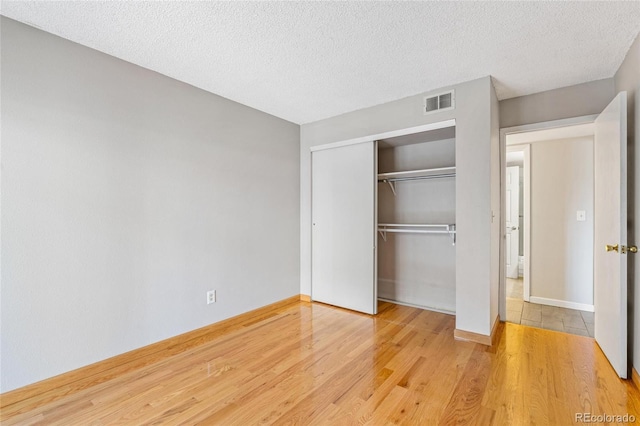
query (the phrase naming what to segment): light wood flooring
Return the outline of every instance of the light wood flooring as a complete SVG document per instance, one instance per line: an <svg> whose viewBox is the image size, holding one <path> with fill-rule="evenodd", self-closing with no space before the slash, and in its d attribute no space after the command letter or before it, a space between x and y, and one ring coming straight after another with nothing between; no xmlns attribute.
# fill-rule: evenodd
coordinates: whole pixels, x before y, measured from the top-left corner
<svg viewBox="0 0 640 426"><path fill-rule="evenodd" d="M388 303L380 303L380 314L372 317L316 303L294 302L258 318L251 318L236 328L196 347L28 411L7 407L12 413L1 424L91 425L192 424L215 425L287 424L375 425L400 424L432 425L439 424L498 425L574 425L575 413L622 415L628 413L640 418L640 394L631 381L619 380L593 339L508 323L499 325L498 343L492 348L452 339L456 317ZM23 401L21 407L29 407L28 401Z"/></svg>

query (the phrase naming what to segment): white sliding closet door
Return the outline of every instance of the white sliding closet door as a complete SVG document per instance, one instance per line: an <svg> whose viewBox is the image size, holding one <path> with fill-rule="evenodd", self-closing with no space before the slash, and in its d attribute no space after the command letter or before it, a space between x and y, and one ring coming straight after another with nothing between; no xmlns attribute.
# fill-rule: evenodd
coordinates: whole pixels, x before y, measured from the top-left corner
<svg viewBox="0 0 640 426"><path fill-rule="evenodd" d="M377 144L373 141L312 152L312 300L370 314L377 314L376 228L377 224Z"/></svg>

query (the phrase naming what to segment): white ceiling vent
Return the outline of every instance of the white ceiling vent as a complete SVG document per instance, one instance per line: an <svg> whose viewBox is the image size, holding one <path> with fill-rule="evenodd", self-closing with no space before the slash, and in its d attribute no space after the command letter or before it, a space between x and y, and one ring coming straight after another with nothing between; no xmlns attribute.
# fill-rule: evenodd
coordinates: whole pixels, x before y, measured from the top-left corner
<svg viewBox="0 0 640 426"><path fill-rule="evenodd" d="M454 109L455 105L455 101L454 90L452 90L447 92L432 96L424 98L423 112L425 115L428 114L440 111Z"/></svg>

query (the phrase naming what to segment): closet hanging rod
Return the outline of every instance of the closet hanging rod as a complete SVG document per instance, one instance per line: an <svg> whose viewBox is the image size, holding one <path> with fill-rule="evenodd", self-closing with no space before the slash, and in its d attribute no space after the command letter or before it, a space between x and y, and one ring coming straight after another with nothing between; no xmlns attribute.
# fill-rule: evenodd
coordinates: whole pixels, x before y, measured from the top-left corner
<svg viewBox="0 0 640 426"><path fill-rule="evenodd" d="M436 179L454 177L457 175L455 174L443 174L439 175L423 176L407 177L385 178L379 178L378 180L381 182L395 182L400 181L421 180Z"/></svg>
<svg viewBox="0 0 640 426"><path fill-rule="evenodd" d="M379 224L378 231L385 242L386 240L387 242L386 233L403 233L426 234L447 234L451 236L453 246L456 242L456 228L455 224ZM430 228L437 228L435 229L428 229Z"/></svg>
<svg viewBox="0 0 640 426"><path fill-rule="evenodd" d="M437 234L450 234L455 233L455 231L441 230L425 230L413 229L415 230L407 229L391 229L381 228L378 230L382 232L397 233L414 233Z"/></svg>
<svg viewBox="0 0 640 426"><path fill-rule="evenodd" d="M394 227L417 228L443 228L448 229L456 225L450 224L403 224L383 223L379 223L378 226L381 227Z"/></svg>

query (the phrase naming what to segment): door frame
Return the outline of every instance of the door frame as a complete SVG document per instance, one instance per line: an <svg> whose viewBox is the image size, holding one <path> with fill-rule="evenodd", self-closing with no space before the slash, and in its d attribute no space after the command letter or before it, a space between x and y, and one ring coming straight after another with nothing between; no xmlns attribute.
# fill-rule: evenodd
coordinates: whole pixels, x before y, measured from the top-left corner
<svg viewBox="0 0 640 426"><path fill-rule="evenodd" d="M345 146L377 140L391 138L399 136L404 136L427 131L441 129L451 127L455 127L456 123L455 118L443 121L407 128L384 132L346 140L317 145L310 147L311 152Z"/></svg>
<svg viewBox="0 0 640 426"><path fill-rule="evenodd" d="M501 320L506 321L506 276L505 261L506 239L506 197L505 193L506 183L506 140L508 135L573 126L593 123L599 115L595 114L563 119L510 127L500 129L500 203L501 215L500 222L501 236L499 240L499 313ZM525 154L525 162L529 159L529 169L524 173L529 173L528 180L525 175L524 213L525 217L524 246L524 271L525 281L523 286L524 294L530 297L530 245L531 238L530 229L530 191L530 150L529 155Z"/></svg>

